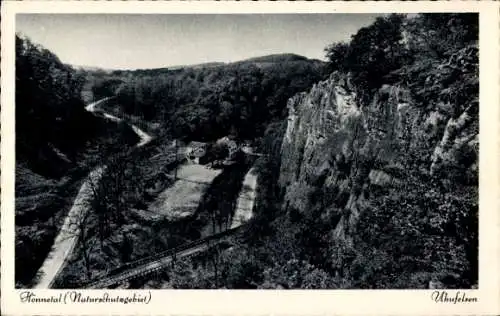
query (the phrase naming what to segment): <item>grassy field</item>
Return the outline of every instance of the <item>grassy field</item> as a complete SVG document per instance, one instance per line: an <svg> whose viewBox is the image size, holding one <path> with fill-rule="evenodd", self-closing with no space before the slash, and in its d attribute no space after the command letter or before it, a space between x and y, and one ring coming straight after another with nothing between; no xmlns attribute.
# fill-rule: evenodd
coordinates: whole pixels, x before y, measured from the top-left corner
<svg viewBox="0 0 500 316"><path fill-rule="evenodd" d="M149 211L165 216L168 220L173 221L191 216L195 213L197 209L202 196L216 176L220 174L221 170L208 169L200 165L187 163L179 167L177 173L178 180L172 186L161 192L157 198L149 207Z"/></svg>

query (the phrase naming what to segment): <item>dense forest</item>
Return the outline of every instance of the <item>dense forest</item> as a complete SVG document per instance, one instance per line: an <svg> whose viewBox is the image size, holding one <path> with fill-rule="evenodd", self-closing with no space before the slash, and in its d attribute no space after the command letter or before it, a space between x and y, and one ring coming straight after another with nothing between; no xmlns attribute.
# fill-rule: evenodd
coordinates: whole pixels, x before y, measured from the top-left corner
<svg viewBox="0 0 500 316"><path fill-rule="evenodd" d="M85 150L88 141L100 137L102 142L103 136L113 134L113 125L106 122L85 111L81 93L85 78L77 73L72 67L64 64L50 51L32 42L27 38L16 36L16 151L19 162L25 163L36 172L49 177L59 177L69 168L83 158L81 154Z"/></svg>
<svg viewBox="0 0 500 316"><path fill-rule="evenodd" d="M149 203L148 184L176 166L162 157L175 154L167 144L175 139L211 142L225 136L250 142L260 154L253 166L259 174L253 219L228 249L177 261L153 281L144 279L138 286L158 288L248 288L252 289L335 288L428 288L430 283L449 288L477 287L478 197L478 14L420 14L412 17L394 14L378 17L373 24L362 28L346 42L333 43L324 49L328 63L292 54L270 55L227 64L216 63L182 67L113 71L78 69L62 64L54 54L18 36L16 44L16 159L16 268L34 271L18 282L27 283L46 253L58 228L54 209L60 210L78 186L58 180L72 178L117 149L116 144L137 142L126 125L112 124L83 110L85 102L113 96L104 106L106 111L127 119L158 138L134 156L123 152L106 161L114 172L104 176L103 196L87 232L99 251L82 254L65 284L73 285L92 278L92 265L104 270L200 236L180 224L160 221L153 225L141 218L139 210ZM204 198L207 208L228 210L236 198L238 183L250 165L226 169L214 182L223 186L210 188ZM24 201L49 191L59 203L35 207ZM231 195L231 203L217 201L224 194ZM205 226L204 212L193 225ZM37 262L26 263L33 252ZM100 227L101 217L110 225Z"/></svg>
<svg viewBox="0 0 500 316"><path fill-rule="evenodd" d="M162 69L127 71L116 71L109 73L88 74L88 81L93 83L90 89L95 99L116 94L116 103L123 112L160 125L175 138L203 140L212 140L229 135L242 139L252 139L262 135L269 122L280 120L286 117L286 101L296 93L303 91L325 76L323 62L291 54L265 56L230 64L169 70L168 68Z"/></svg>

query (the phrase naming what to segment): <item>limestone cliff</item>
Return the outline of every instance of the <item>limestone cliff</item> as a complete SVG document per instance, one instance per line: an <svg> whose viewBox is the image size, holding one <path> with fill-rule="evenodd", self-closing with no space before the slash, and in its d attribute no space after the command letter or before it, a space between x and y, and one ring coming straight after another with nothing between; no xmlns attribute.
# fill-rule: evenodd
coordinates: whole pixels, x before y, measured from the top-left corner
<svg viewBox="0 0 500 316"><path fill-rule="evenodd" d="M421 71L417 74L424 77L421 83L409 83L402 80L395 83L382 85L371 97L369 102L361 103L359 93L347 74L333 73L328 80L316 84L309 92L296 95L288 101L288 123L282 146L280 184L284 192L284 208L303 213L321 209L321 216L328 220L337 222L332 237L348 241L359 215L365 211L369 211L371 202L382 194L389 194L395 190L403 190L410 170L429 177L439 177L441 181L453 181L477 186L478 127L477 62L477 49L473 45L460 51L443 64L426 71ZM468 97L460 99L460 89L472 88ZM384 193L377 193L381 187Z"/></svg>

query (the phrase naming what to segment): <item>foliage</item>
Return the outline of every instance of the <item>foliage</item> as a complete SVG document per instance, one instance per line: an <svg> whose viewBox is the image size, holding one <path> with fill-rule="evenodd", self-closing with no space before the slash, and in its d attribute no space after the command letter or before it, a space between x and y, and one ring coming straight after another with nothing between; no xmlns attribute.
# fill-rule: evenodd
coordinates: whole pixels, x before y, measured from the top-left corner
<svg viewBox="0 0 500 316"><path fill-rule="evenodd" d="M478 200L477 181L468 183L457 181L452 184L444 180L453 174L432 176L426 170L430 165L430 156L437 140L430 144L424 130L418 131L410 145L395 158L402 169L401 181L391 187L382 188L372 184L363 189L366 175L375 164L381 169L383 164L366 159L349 163L348 172L353 168L360 194L365 189L368 193L366 211L361 213L354 227L349 227L349 212L343 209L345 203L335 203L335 199L323 183L294 185L289 191L307 206L282 205L281 191L276 186L280 162L286 163L279 150L283 133L277 125L270 125L267 133L258 141L261 150L271 154L257 163L260 177L256 215L242 245L225 254L231 258L227 267L222 259L220 269L224 272L227 288L427 288L430 280L440 280L446 288L465 288L473 286L477 281L477 223ZM382 17L353 36L350 43L334 43L327 50L331 71L349 71L362 105L367 103L383 84L406 86L415 101L411 105L426 114L445 102L451 104L450 117L455 117L476 101L477 95L477 51L470 45L477 37L474 16L447 14L438 16L419 15L413 18L396 15ZM340 225L349 230L351 239L340 239L336 233ZM476 158L469 152L464 152L461 159L464 165ZM423 41L420 37L432 33L432 41ZM444 31L450 24L454 26L451 31Z"/></svg>
<svg viewBox="0 0 500 316"><path fill-rule="evenodd" d="M477 226L478 194L477 187L459 187L451 191L437 181L424 180L419 173L411 171L404 185L390 194L373 200L371 210L362 214L357 225L354 244L360 253L349 266L348 278L352 278L354 287L394 288L425 288L427 284L421 281L416 282L412 279L415 275L426 276L424 280L448 278L444 285L453 288L471 287L477 278Z"/></svg>
<svg viewBox="0 0 500 316"><path fill-rule="evenodd" d="M383 78L392 71L400 67L407 62L409 55L402 42L403 37L401 32L404 20L404 16L400 14L390 14L392 15L377 18L375 22L369 26L361 28L356 34L352 36L350 43L341 42L332 44L325 49L326 56L329 60L329 68L333 71L351 72L354 84L365 94L361 96L363 101L367 101L373 94L373 90L380 87Z"/></svg>
<svg viewBox="0 0 500 316"><path fill-rule="evenodd" d="M50 51L32 42L27 38L16 36L16 151L18 160L27 163L30 168L39 174L49 177L60 177L79 161L84 159L83 152L89 149L88 142L100 138L98 143L109 142L109 136L114 136L127 134L124 128L98 118L86 111L81 96L81 92L84 82L84 78L72 68L64 64ZM129 133L116 141L125 144L135 141L135 137Z"/></svg>
<svg viewBox="0 0 500 316"><path fill-rule="evenodd" d="M78 77L71 68L61 63L59 59L49 51L33 43L29 39L16 36L16 151L19 159L26 159L31 166L44 175L51 175L59 173L60 166L68 164L51 149L50 144L60 149L71 160L76 154L74 149L83 144L87 137L81 130L92 121L90 115L84 111L83 104L80 100L80 90L83 83L82 78ZM37 156L42 159L30 160L32 156Z"/></svg>
<svg viewBox="0 0 500 316"><path fill-rule="evenodd" d="M408 48L412 54L439 59L448 57L454 52L461 48L468 43L478 41L478 30L479 26L478 19L479 15L475 13L463 13L441 14L433 13L435 14L422 14L413 19L408 19L404 27L404 31L407 38Z"/></svg>
<svg viewBox="0 0 500 316"><path fill-rule="evenodd" d="M414 137L406 150L400 152L397 161L404 169L402 181L396 187L380 191L372 185L369 189L370 195L370 205L357 220L351 245L336 241L329 247L337 257L332 262L333 271L345 282L345 286L360 288L427 288L429 280L440 280L447 288L472 287L477 281L477 226L478 200L477 179L463 173L478 156L466 148L457 153L457 164L431 176L425 171L431 164L432 151L442 137L442 132L433 134L413 126ZM393 15L380 18L373 24L355 34L349 44L336 43L326 48L332 69L351 72L358 90L369 89L369 93L361 96L360 102L365 104L383 84L406 87L414 107L424 114L434 111L455 119L467 110L472 118L467 130L472 136L478 133L477 109L478 86L477 49L475 45L478 34L478 14L421 14L411 18Z"/></svg>
<svg viewBox="0 0 500 316"><path fill-rule="evenodd" d="M430 66L434 60L441 60L478 39L478 14L470 13L464 14L458 13L456 14L421 14L413 18L408 18L400 14L393 14L377 18L375 22L369 26L360 29L351 39L349 43L340 42L332 44L325 49L326 55L329 61L329 70L334 71L351 72L354 82L363 93L361 97L364 102L370 99L376 89L381 87L382 83L390 83L395 79L389 74L403 67L407 67L415 61L417 66L426 63Z"/></svg>
<svg viewBox="0 0 500 316"><path fill-rule="evenodd" d="M100 86L112 86L113 83L122 82L115 90L116 96L116 104L126 113L140 117L145 120L160 123L162 127L169 130L174 137L179 138L201 140L214 140L227 135L232 135L242 139L252 139L262 135L268 122L284 119L287 99L296 93L304 90L323 77L323 64L318 61L309 60L301 56L273 55L265 58L209 67L193 68L188 67L174 70L162 69L143 71L116 71L107 75L106 83Z"/></svg>
<svg viewBox="0 0 500 316"><path fill-rule="evenodd" d="M374 158L363 156L353 162L344 157L335 162L351 190L339 193L339 187L326 187L324 176L312 183L294 184L286 193L299 196L301 205L283 204L283 188L278 186L280 165L287 162L281 151L281 143L286 126L286 104L289 97L308 88L324 76L322 63L293 55L276 55L223 65L217 64L176 69L149 69L133 71L87 72L85 89L96 98L116 94L115 106L129 115L160 125L170 137L212 141L228 134L238 139L252 139L262 155L254 165L259 175L254 217L241 239L233 240L233 247L225 250L211 250L209 254L175 262L165 276L169 288L402 288L427 288L429 280L440 279L447 288L472 287L477 281L477 220L478 200L477 177L461 175L461 171L478 159L473 149L458 150L457 167L432 176L428 171L433 150L441 138L444 126L435 135L409 128L413 138L395 145L399 153L394 162L401 181L389 187L381 187L366 180L371 169L388 167ZM368 107L383 85L402 87L410 96L412 109L419 113L439 112L455 119L468 108L472 119L467 128L477 132L477 48L478 14L420 14L414 17L393 14L377 18L372 25L362 28L347 42L334 43L326 48L328 70L349 73L360 105ZM198 238L202 227L210 224L213 232L228 226L227 219L233 209L246 166L220 176L205 196L196 222L174 224L165 221L142 228L123 209L144 206L146 174L121 157L112 164L100 187L104 197L95 202L88 236L102 257L110 251L116 262L90 256L83 243L79 262L89 278L91 269L104 270L110 265L127 261L184 241L182 237ZM63 106L70 122L75 113L84 113L78 95L82 86L80 75L61 63L50 53L20 40L18 44L19 56L19 98L24 101L18 112L51 131L48 138L62 148L66 147L53 135L65 130L54 117ZM350 197L365 194L365 210L352 225L350 211L344 208ZM36 91L48 115L33 106L35 99L28 99L21 91ZM25 125L20 125L21 146L36 135ZM38 232L30 241L31 249L43 243L44 235ZM56 97L51 91L60 91L65 102L51 102ZM339 229L349 230L349 239L339 239ZM211 147L213 155L223 155L224 148ZM379 103L393 101L380 98Z"/></svg>
<svg viewBox="0 0 500 316"><path fill-rule="evenodd" d="M137 136L129 127L122 124L111 123L86 111L80 95L85 79L71 67L62 63L56 55L25 37L16 36L16 114L16 242L16 280L19 285L29 283L47 255L68 211L72 205L82 179L92 166L102 162L106 155L137 141Z"/></svg>

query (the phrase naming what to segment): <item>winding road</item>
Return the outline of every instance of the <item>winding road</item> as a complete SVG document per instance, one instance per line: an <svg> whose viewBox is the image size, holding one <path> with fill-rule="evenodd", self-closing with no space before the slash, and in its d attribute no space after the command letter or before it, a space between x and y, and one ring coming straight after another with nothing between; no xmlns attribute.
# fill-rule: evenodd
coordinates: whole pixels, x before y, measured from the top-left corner
<svg viewBox="0 0 500 316"><path fill-rule="evenodd" d="M89 207L93 192L93 188L98 184L107 166L100 166L91 171L86 180L82 185L76 197L72 206L65 219L64 223L55 239L53 246L47 257L39 269L35 278L35 289L46 289L51 287L55 279L64 268L78 241L79 227L84 219ZM150 142L153 138L149 135L134 125L130 125L140 138L140 142L135 146L140 147ZM90 104L85 107L86 110L93 113L97 111L97 107L111 98L105 98ZM104 113L104 117L117 122L122 120L110 114Z"/></svg>
<svg viewBox="0 0 500 316"><path fill-rule="evenodd" d="M103 288L122 283L139 276L143 276L162 269L174 259L185 257L204 251L214 245L224 241L230 236L239 231L252 216L257 180L253 167L245 177L242 189L239 195L237 205L230 229L220 233L158 253L152 256L129 263L116 269L106 276L87 284L85 288ZM99 182L107 166L101 166L94 169L82 185L72 207L69 212L49 254L37 273L35 289L44 289L51 288L58 275L64 268L78 241L78 235L92 198L93 189ZM98 111L106 118L116 122L123 120L103 111L97 107L111 98L106 98L87 105L86 110L94 113ZM136 146L140 147L150 142L153 138L135 125L129 124L141 139ZM193 174L194 180L199 180L200 174Z"/></svg>

